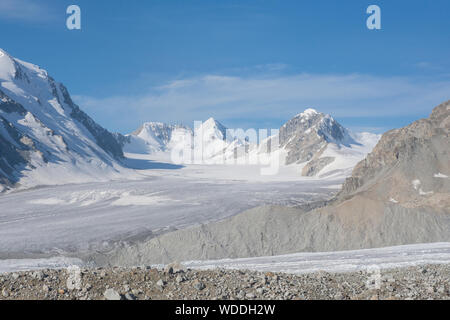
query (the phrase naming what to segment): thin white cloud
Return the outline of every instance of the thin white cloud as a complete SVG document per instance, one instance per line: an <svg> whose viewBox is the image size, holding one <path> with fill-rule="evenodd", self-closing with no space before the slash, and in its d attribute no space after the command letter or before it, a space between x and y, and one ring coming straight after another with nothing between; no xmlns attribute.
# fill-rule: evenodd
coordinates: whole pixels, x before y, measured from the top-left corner
<svg viewBox="0 0 450 320"><path fill-rule="evenodd" d="M133 124L138 125L144 121L184 122L189 124L196 120L204 120L211 116L221 120L239 119L254 126L269 119L289 119L309 106L337 117L373 117L406 116L428 114L434 106L450 98L450 81L432 81L425 79L412 79L401 77L382 77L357 74L339 75L313 74L298 74L298 75L267 77L243 77L216 75L209 75L187 79L175 80L157 87L149 88L148 92L139 96L113 96L106 98L79 96L75 99L87 112L102 119L102 123L111 128L117 128Z"/></svg>
<svg viewBox="0 0 450 320"><path fill-rule="evenodd" d="M431 62L427 61L422 61L420 62L419 62L414 65L415 67L423 70L432 71L441 71L443 70L442 67Z"/></svg>
<svg viewBox="0 0 450 320"><path fill-rule="evenodd" d="M29 21L33 22L44 21L49 20L53 18L53 11L46 5L44 1L22 0L0 0L0 18L4 19L13 20Z"/></svg>

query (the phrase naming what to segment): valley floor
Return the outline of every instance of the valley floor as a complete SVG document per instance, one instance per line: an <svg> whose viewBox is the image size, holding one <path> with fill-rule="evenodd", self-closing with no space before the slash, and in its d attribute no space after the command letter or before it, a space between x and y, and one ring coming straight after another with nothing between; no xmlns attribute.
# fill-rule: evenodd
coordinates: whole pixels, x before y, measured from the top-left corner
<svg viewBox="0 0 450 320"><path fill-rule="evenodd" d="M79 257L94 251L110 250L118 243L124 241L130 242L139 241L172 230L223 219L238 214L247 209L267 204L295 206L309 202L327 199L336 192L343 181L343 176L337 176L326 179L300 178L295 166L281 168L279 174L272 176L261 176L259 166L215 165L197 165L179 166L171 164L165 159L128 154L127 165L141 174L141 179L42 187L0 195L0 266L8 263L8 270L12 269L11 260L7 263L4 259L48 258L59 256ZM22 264L29 265L26 260L15 260L19 269Z"/></svg>
<svg viewBox="0 0 450 320"><path fill-rule="evenodd" d="M109 251L124 242L130 243L142 241L168 231L219 220L238 214L247 209L267 204L274 205L296 206L311 202L329 199L338 189L343 180L343 176L336 176L325 179L302 178L297 175L295 166L282 167L277 176L261 176L258 166L191 165L187 166L175 166L161 158L149 159L144 156L128 155L129 166L133 166L142 175L142 179L43 187L7 194L0 196L0 273L42 269L62 269L75 265L85 268L95 267L84 262L83 258L95 252ZM427 264L450 264L450 243L434 243L365 250L325 253L300 253L281 256L211 261L193 261L183 263L189 268L205 271L218 268L299 274L312 273L320 271L337 272L357 272L372 269L402 268Z"/></svg>

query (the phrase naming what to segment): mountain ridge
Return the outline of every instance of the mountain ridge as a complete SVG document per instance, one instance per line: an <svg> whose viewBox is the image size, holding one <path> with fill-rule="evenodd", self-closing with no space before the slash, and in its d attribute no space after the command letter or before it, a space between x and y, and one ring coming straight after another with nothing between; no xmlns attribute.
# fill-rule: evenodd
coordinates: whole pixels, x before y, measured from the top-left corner
<svg viewBox="0 0 450 320"><path fill-rule="evenodd" d="M317 176L335 172L341 169L349 172L354 165L365 156L376 143L381 136L368 133L352 134L329 115L322 113L310 108L297 115L282 126L278 136L272 136L260 142L249 141L244 137L230 136L229 132L235 134L234 130L229 130L217 120L210 118L193 129L184 126L185 133L184 139L180 139L179 143L170 143L170 138L163 141L155 141L154 137L160 135L161 128L174 128L167 124L150 122L147 124L153 124L150 134L143 134L145 124L122 140L125 151L129 152L143 153L170 152L172 147L178 147L182 149L194 149L194 144L202 146L202 159L207 162L221 160L231 163L239 157L249 157L253 159L266 156L268 150L272 150L267 144L275 142L279 136L280 147L274 149L281 150L280 157L284 158L284 165L300 165L304 168L300 171L303 176ZM187 143L186 147L182 145L183 141ZM165 135L170 137L170 133Z"/></svg>
<svg viewBox="0 0 450 320"><path fill-rule="evenodd" d="M122 168L121 163L123 152L114 135L99 125L73 102L67 89L64 85L55 81L46 71L35 65L16 59L0 48L0 135L1 152L0 159L0 183L4 185L1 190L20 185L26 187L44 184L53 184L53 179L58 183L65 183L101 179L117 176Z"/></svg>

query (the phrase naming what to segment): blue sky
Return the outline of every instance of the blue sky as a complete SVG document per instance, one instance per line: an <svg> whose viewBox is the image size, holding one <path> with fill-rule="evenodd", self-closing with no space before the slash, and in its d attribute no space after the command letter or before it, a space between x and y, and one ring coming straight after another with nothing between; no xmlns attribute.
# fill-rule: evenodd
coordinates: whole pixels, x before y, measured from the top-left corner
<svg viewBox="0 0 450 320"><path fill-rule="evenodd" d="M132 131L144 121L180 122L191 125L193 120L204 120L212 116L230 127L276 128L291 117L309 107L331 114L350 129L378 132L405 125L420 117L426 117L434 106L450 98L450 0L395 1L333 0L300 1L296 0L132 0L123 1L101 0L0 0L0 46L14 56L42 66L56 79L65 84L80 106L98 122L110 130L125 133ZM82 11L82 31L68 31L65 25L66 9L69 4L78 4ZM366 9L371 3L380 6L382 15L382 30L371 31L366 28Z"/></svg>

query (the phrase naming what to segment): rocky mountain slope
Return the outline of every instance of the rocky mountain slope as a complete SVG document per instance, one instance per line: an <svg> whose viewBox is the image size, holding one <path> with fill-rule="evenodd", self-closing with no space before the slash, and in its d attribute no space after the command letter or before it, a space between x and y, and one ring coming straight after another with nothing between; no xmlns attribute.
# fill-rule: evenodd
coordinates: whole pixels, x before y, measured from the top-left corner
<svg viewBox="0 0 450 320"><path fill-rule="evenodd" d="M96 123L73 102L66 88L49 76L47 72L39 67L12 57L6 52L0 49L0 191L19 185L26 187L43 184L57 184L109 178L118 175L121 168L118 162L123 156L122 149L112 134Z"/></svg>
<svg viewBox="0 0 450 320"><path fill-rule="evenodd" d="M363 194L367 197L390 202L409 208L426 207L437 209L450 209L450 198L448 193L450 189L450 102L447 101L434 109L429 118L419 120L406 127L390 131L385 134L371 153L354 168L352 176L348 178L339 195L338 199L344 200L355 195Z"/></svg>
<svg viewBox="0 0 450 320"><path fill-rule="evenodd" d="M331 251L370 248L407 244L450 241L450 169L449 165L450 139L450 100L435 108L429 118L417 121L404 128L391 131L384 135L372 153L359 163L337 197L327 205L311 210L304 208L268 207L255 208L232 218L223 221L168 233L145 242L126 246L103 256L94 257L98 262L105 261L117 265L130 264L168 263L174 261L264 256L301 252Z"/></svg>
<svg viewBox="0 0 450 320"><path fill-rule="evenodd" d="M308 109L296 116L281 127L279 135L280 145L288 150L288 156L286 160L286 164L297 163L301 163L309 161L317 157L318 154L322 153L328 143L333 143L346 146L353 144L358 144L350 135L348 131L330 116L320 113L313 109Z"/></svg>
<svg viewBox="0 0 450 320"><path fill-rule="evenodd" d="M332 163L338 164L336 168L351 168L367 154L374 146L379 139L378 135L366 133L360 134L352 134L329 115L317 111L313 109L307 109L290 120L280 128L279 137L280 147L286 150L286 165L295 164L304 164L302 171L302 176L315 176L321 173L328 165L328 171L332 171Z"/></svg>
<svg viewBox="0 0 450 320"><path fill-rule="evenodd" d="M329 115L324 114L312 109L307 109L289 121L280 128L279 133L264 140L257 144L257 137L250 137L238 136L241 132L244 136L244 130L229 130L219 122L211 118L199 125L193 130L183 126L176 126L152 122L146 123L136 131L126 136L118 137L126 152L150 154L161 152L170 152L176 148L192 150L192 158L200 159L205 163L266 163L270 153L278 153L282 165L299 165L303 176L325 176L339 172L345 172L346 177L350 174L350 170L374 147L380 136L376 134L364 133L352 134Z"/></svg>

